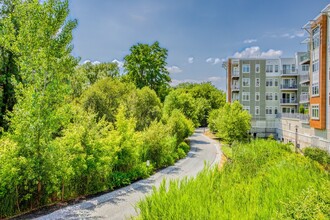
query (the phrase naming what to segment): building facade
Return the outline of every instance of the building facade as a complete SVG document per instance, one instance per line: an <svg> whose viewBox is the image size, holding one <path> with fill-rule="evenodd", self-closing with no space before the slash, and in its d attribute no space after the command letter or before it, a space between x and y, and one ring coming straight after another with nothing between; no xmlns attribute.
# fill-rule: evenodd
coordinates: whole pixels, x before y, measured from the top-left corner
<svg viewBox="0 0 330 220"><path fill-rule="evenodd" d="M238 100L252 116L252 125L251 134L255 137L266 137L272 133L279 140L286 142L291 142L302 148L309 146L313 146L321 148L330 152L330 19L330 3L316 18L310 21L303 27L309 35L305 41L308 51L296 53L295 57L290 58L268 59L228 59L226 64L227 74L227 100L231 102Z"/></svg>

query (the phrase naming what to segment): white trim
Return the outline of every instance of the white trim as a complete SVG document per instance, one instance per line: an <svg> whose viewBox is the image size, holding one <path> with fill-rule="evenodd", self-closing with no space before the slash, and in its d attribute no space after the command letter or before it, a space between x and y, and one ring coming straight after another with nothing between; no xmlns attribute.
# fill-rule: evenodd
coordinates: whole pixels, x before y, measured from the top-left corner
<svg viewBox="0 0 330 220"><path fill-rule="evenodd" d="M242 78L242 87L250 87L251 83L250 82L250 78ZM247 80L248 82L248 86L245 86L244 84L244 80Z"/></svg>
<svg viewBox="0 0 330 220"><path fill-rule="evenodd" d="M320 118L320 113L319 104L311 104L311 119L315 120L319 120ZM313 117L313 107L316 107L318 112L318 117Z"/></svg>
<svg viewBox="0 0 330 220"><path fill-rule="evenodd" d="M251 71L250 64L242 64L242 73L250 73ZM244 66L247 66L249 70L250 71L246 72L244 70Z"/></svg>

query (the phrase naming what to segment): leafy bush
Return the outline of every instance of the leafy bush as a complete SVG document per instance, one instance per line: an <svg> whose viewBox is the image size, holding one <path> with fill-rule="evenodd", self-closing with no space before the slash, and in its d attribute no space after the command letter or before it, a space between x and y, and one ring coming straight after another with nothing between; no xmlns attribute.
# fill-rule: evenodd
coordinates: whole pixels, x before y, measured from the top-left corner
<svg viewBox="0 0 330 220"><path fill-rule="evenodd" d="M316 161L321 164L325 166L328 165L329 167L330 163L330 157L329 153L324 150L317 148L311 147L309 147L304 149L304 155L309 158Z"/></svg>
<svg viewBox="0 0 330 220"><path fill-rule="evenodd" d="M182 142L178 145L178 149L182 149L186 155L190 150L190 147L186 142Z"/></svg>

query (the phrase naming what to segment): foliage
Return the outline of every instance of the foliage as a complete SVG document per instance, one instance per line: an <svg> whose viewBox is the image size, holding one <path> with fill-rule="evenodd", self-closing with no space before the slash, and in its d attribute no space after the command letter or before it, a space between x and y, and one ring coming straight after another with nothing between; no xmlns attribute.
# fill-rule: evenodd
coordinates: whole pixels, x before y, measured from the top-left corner
<svg viewBox="0 0 330 220"><path fill-rule="evenodd" d="M124 67L127 72L127 79L135 84L137 88L142 88L147 86L154 90L157 94L163 101L167 93L167 89L169 88L169 82L171 81L168 70L166 68L167 49L159 47L159 42L156 42L151 45L138 43L130 48L131 53L124 58L125 62Z"/></svg>
<svg viewBox="0 0 330 220"><path fill-rule="evenodd" d="M220 171L216 168L212 170L206 169L195 178L171 181L167 183L163 182L158 189L154 188L153 193L138 204L141 212L139 218L144 219L256 219L330 219L329 210L330 206L329 201L330 194L328 189L330 182L329 175L314 163L300 155L294 154L287 146L275 141L263 140L257 140L247 144L238 144L232 147L233 153L231 162L227 162Z"/></svg>
<svg viewBox="0 0 330 220"><path fill-rule="evenodd" d="M136 130L141 131L147 128L153 121L157 121L161 118L162 114L162 106L160 100L154 91L147 87L144 88L131 91L131 92L126 99L122 100L127 110L130 117L137 119Z"/></svg>
<svg viewBox="0 0 330 220"><path fill-rule="evenodd" d="M318 162L319 163L324 166L330 166L330 156L328 152L324 150L318 148L312 147L308 147L304 149L304 155L309 158L313 160Z"/></svg>
<svg viewBox="0 0 330 220"><path fill-rule="evenodd" d="M100 119L103 117L110 122L115 122L115 115L117 114L117 110L122 101L126 99L127 95L134 89L134 85L127 83L123 83L116 79L113 79L108 77L98 81L84 92L81 97L81 103L85 110L92 110L97 114L97 118Z"/></svg>
<svg viewBox="0 0 330 220"><path fill-rule="evenodd" d="M172 90L166 98L164 102L164 105L163 112L165 116L170 116L173 111L173 110L177 109L181 111L185 116L186 117L192 121L196 127L199 126L197 111L194 98L188 93L183 93L177 90Z"/></svg>
<svg viewBox="0 0 330 220"><path fill-rule="evenodd" d="M305 107L301 104L299 107L299 113L304 114L305 112Z"/></svg>
<svg viewBox="0 0 330 220"><path fill-rule="evenodd" d="M96 82L101 79L107 78L108 77L115 78L119 77L119 69L117 64L115 63L108 62L102 63L93 63L89 61L79 66L75 69L75 74L73 74L71 78L71 82L73 90L73 96L75 97L79 97L82 93L85 90Z"/></svg>
<svg viewBox="0 0 330 220"><path fill-rule="evenodd" d="M237 102L231 103L233 104L228 103L223 107L218 110L215 110L215 112L210 114L209 120L210 128L213 132L217 132L216 135L226 142L231 144L235 141L243 141L248 139L248 132L251 127L251 116L248 112L243 110L242 105Z"/></svg>

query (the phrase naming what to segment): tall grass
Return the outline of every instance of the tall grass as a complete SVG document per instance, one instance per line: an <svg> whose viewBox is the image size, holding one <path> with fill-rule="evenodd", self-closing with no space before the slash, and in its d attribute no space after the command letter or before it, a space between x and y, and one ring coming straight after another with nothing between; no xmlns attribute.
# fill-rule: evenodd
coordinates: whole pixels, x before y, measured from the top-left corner
<svg viewBox="0 0 330 220"><path fill-rule="evenodd" d="M179 181L171 181L168 186L164 181L159 189L154 189L153 194L137 205L141 211L139 218L144 219L330 219L330 183L329 174L325 171L315 162L302 156L292 153L290 147L273 141L258 140L248 144L240 144L233 146L231 162L226 163L221 171L204 169L195 179L186 179Z"/></svg>

